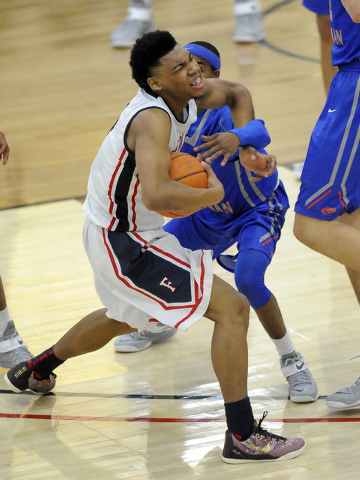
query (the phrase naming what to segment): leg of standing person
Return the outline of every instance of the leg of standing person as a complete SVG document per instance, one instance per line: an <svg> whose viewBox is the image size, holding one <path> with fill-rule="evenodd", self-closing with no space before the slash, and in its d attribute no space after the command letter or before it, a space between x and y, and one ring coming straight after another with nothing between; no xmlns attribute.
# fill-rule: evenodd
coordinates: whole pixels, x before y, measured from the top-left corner
<svg viewBox="0 0 360 480"><path fill-rule="evenodd" d="M332 4L330 23L334 37L334 44L332 48L332 63L340 68L331 84L327 100L312 133L302 176L300 190L295 208L294 234L299 240L310 248L342 264L346 267L356 294L359 299L358 284L360 271L359 188L360 171L359 152L359 136L358 132L360 108L359 101L360 68L358 58L360 25L359 25L360 6L345 1ZM327 397L327 406L335 408L344 408L360 405L360 378L354 384ZM336 34L346 31L346 40L339 41Z"/></svg>
<svg viewBox="0 0 360 480"><path fill-rule="evenodd" d="M261 12L261 7L260 0L233 0L233 10L235 21L235 25L233 33L233 41L237 43L250 43L259 42L265 39L265 34L263 24L263 16Z"/></svg>
<svg viewBox="0 0 360 480"><path fill-rule="evenodd" d="M129 0L127 14L122 24L113 31L110 38L112 46L116 48L129 48L134 44L135 40L145 33L154 30L154 17L152 0ZM261 11L260 0L233 0L233 10L235 22L233 37L234 42L239 43L251 43L261 41L265 39L265 34L263 26L263 17Z"/></svg>
<svg viewBox="0 0 360 480"><path fill-rule="evenodd" d="M29 360L32 356L27 347L23 342L15 327L14 322L11 320L6 300L5 294L1 277L0 278L0 368L11 368L20 362Z"/></svg>
<svg viewBox="0 0 360 480"><path fill-rule="evenodd" d="M127 48L132 46L137 39L145 33L149 32L154 30L154 21L152 0L129 0L127 14L122 24L113 31L111 35L111 45L116 48Z"/></svg>
<svg viewBox="0 0 360 480"><path fill-rule="evenodd" d="M239 251L235 267L235 282L238 290L246 296L264 328L273 342L279 355L280 367L283 374L289 385L289 392L290 400L296 403L313 402L319 398L319 391L317 386L303 356L295 348L289 332L286 327L276 298L266 286L264 281L265 273L270 263L270 259L263 251L255 249L247 249Z"/></svg>

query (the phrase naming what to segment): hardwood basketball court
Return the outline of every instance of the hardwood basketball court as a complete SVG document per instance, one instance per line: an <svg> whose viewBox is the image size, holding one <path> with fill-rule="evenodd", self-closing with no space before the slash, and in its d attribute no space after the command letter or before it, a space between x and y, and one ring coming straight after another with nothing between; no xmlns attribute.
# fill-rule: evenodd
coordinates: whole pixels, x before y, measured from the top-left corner
<svg viewBox="0 0 360 480"><path fill-rule="evenodd" d="M99 351L70 360L59 368L55 394L39 398L28 391L18 395L9 392L0 369L0 480L77 479L191 480L201 476L207 480L264 479L276 478L290 480L358 478L359 409L336 411L326 408L325 395L354 382L359 375L359 307L343 267L302 246L292 235L293 209L299 186L292 173L292 165L303 160L311 132L325 99L319 61L319 41L314 17L298 0L281 2L262 1L266 41L255 45L237 45L232 42L233 17L231 1L154 0L156 28L170 30L181 44L204 39L217 45L222 57L222 77L242 83L251 91L257 117L264 119L273 141L268 151L277 155L280 175L290 196L291 206L277 251L267 275L267 284L277 298L297 349L304 355L321 391L320 400L310 404L293 404L288 398L288 387L280 371L276 350L252 311L249 332L249 392L256 419L268 410L266 426L275 433L303 437L308 445L304 453L292 461L270 464L226 465L221 459L225 428L223 402L210 360L211 323L203 318L185 333L179 332L172 340L135 354L117 354L110 343ZM6 133L11 149L9 165L0 167L0 273L4 282L10 312L26 344L35 355L56 342L81 317L102 306L94 289L91 270L82 245L82 226L84 218L81 208L90 166L105 135L137 88L128 67L129 51L110 48L109 34L122 22L128 0L98 2L78 0L52 2L13 0L0 4L0 129ZM233 284L233 277L215 264L215 272Z"/></svg>

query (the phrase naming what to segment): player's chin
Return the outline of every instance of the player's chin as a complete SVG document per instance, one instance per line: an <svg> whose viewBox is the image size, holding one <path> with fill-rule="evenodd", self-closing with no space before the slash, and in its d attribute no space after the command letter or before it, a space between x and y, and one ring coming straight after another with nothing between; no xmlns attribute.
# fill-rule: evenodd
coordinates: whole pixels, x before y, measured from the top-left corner
<svg viewBox="0 0 360 480"><path fill-rule="evenodd" d="M204 88L200 89L196 89L193 87L192 86L193 98L196 100L200 100L205 97L206 93L206 89Z"/></svg>

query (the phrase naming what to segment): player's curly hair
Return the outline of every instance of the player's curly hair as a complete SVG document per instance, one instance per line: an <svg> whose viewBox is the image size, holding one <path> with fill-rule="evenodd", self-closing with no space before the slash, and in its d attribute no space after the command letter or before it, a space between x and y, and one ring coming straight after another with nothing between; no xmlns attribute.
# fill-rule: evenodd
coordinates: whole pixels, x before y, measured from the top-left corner
<svg viewBox="0 0 360 480"><path fill-rule="evenodd" d="M131 51L129 64L130 64L132 71L132 77L140 87L144 89L148 93L153 93L147 82L147 79L153 75L152 69L161 65L160 58L166 55L174 49L177 43L174 37L167 31L158 30L153 32L148 33L137 39Z"/></svg>

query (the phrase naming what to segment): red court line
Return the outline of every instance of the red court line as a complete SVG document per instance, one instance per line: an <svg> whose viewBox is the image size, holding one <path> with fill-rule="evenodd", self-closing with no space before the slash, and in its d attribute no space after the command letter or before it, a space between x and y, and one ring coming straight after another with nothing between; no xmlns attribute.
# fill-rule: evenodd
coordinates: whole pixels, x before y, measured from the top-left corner
<svg viewBox="0 0 360 480"><path fill-rule="evenodd" d="M21 418L43 420L56 420L79 421L92 421L115 422L138 422L161 423L200 423L225 422L225 419L219 418L165 418L143 417L126 417L82 416L40 414L30 414L0 413L0 418ZM360 422L360 417L331 417L327 418L297 418L275 419L266 418L266 423L274 422L275 423L345 423Z"/></svg>

